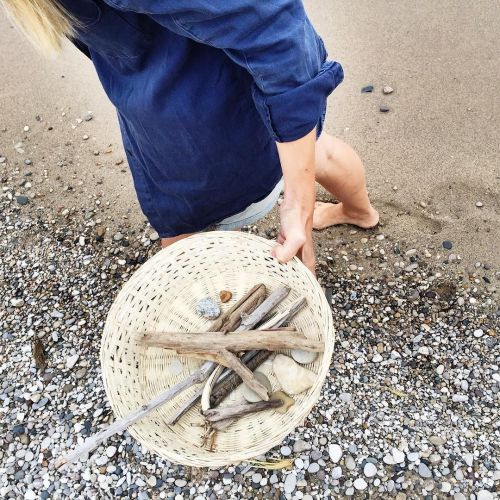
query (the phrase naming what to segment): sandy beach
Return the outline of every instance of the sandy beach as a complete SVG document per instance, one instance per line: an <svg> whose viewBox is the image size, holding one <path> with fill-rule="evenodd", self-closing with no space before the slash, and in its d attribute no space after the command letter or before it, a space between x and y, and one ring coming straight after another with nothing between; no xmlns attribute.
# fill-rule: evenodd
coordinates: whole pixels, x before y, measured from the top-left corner
<svg viewBox="0 0 500 500"><path fill-rule="evenodd" d="M330 56L344 64L345 82L330 96L326 130L354 146L366 164L369 189L375 206L380 210L385 233L413 244L439 248L445 239L453 242L453 253L460 255L467 266L479 261L499 265L499 193L500 99L498 93L500 66L498 32L499 4L484 0L472 4L448 1L437 5L429 0L423 3L374 1L353 5L344 2L307 2L311 17L325 41ZM109 215L116 225L121 224L125 215L131 227L143 220L134 199L130 175L113 163L124 157L113 107L106 99L89 61L72 47L68 47L61 58L53 61L44 60L11 27L2 14L0 41L4 49L0 55L2 78L0 90L1 114L1 153L12 161L22 160L11 147L19 141L25 141L26 155L32 159L35 174L62 161L72 160L72 168L66 171L50 169L47 179L38 189L45 203L57 200L56 207L84 206L90 194L102 193L102 201L112 203ZM318 239L345 238L345 230L337 228L318 234ZM69 182L68 173L77 185L68 197L57 188ZM92 122L76 123L89 109L94 115ZM361 94L361 87L374 85L373 93ZM387 85L395 89L391 95L384 95L381 89ZM388 105L390 112L380 113L379 105ZM22 132L25 125L30 125L30 133ZM54 193L47 193L47 186L54 186Z"/></svg>
<svg viewBox="0 0 500 500"><path fill-rule="evenodd" d="M103 92L90 62L68 43L59 59L44 60L12 26L0 9L0 341L0 498L176 498L214 499L219 498L366 498L488 500L498 498L500 479L498 412L500 389L498 321L498 289L500 258L500 3L493 1L374 0L370 1L306 0L306 6L332 57L344 65L345 80L329 99L325 129L353 145L365 162L371 199L381 215L381 226L367 232L343 225L315 233L318 278L331 305L336 333L335 352L321 398L305 422L260 460L281 460L280 471L246 463L212 470L179 467L151 453L126 432L112 437L87 459L63 475L54 470L54 459L108 425L114 418L102 384L99 362L100 339L110 306L122 286L141 265L160 249L158 237L139 211L113 108ZM277 210L246 231L269 238L276 238L279 222ZM35 346L45 353L44 365L34 356ZM372 93L360 90L373 85Z"/></svg>

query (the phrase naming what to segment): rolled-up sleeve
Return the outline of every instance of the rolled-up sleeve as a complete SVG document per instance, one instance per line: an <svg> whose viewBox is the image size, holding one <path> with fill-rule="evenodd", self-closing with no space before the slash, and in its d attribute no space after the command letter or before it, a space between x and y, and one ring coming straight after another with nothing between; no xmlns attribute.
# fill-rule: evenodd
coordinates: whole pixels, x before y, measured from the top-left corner
<svg viewBox="0 0 500 500"><path fill-rule="evenodd" d="M250 73L254 81L253 96L258 111L273 137L280 142L293 141L305 135L316 127L324 113L327 97L343 79L342 67L337 62L327 61L327 54L322 41L311 24L300 0L105 0L118 9L129 10L150 15L158 22L176 33L194 40L223 50L234 62L243 67Z"/></svg>

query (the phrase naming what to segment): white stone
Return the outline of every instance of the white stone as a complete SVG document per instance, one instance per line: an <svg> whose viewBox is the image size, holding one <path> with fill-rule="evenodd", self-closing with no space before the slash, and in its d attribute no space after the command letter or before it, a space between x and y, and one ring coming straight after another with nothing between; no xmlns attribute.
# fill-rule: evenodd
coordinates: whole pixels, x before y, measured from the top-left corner
<svg viewBox="0 0 500 500"><path fill-rule="evenodd" d="M411 452L407 454L407 459L411 462L416 462L418 459L419 461L420 456L418 452Z"/></svg>
<svg viewBox="0 0 500 500"><path fill-rule="evenodd" d="M27 500L37 500L38 497L33 490L29 489L27 489L24 494L24 499Z"/></svg>
<svg viewBox="0 0 500 500"><path fill-rule="evenodd" d="M295 490L297 482L296 476L292 473L292 474L287 475L284 482L284 491L289 494L293 492Z"/></svg>
<svg viewBox="0 0 500 500"><path fill-rule="evenodd" d="M337 463L339 462L343 454L342 449L338 444L330 444L329 447L329 455L332 462Z"/></svg>
<svg viewBox="0 0 500 500"><path fill-rule="evenodd" d="M273 371L283 391L289 395L295 395L300 394L313 386L317 379L317 374L305 368L297 363L291 358L282 354L278 354L274 359L273 364Z"/></svg>
<svg viewBox="0 0 500 500"><path fill-rule="evenodd" d="M440 364L442 365L440 365L436 368L436 372L438 375L442 375L444 372L444 365Z"/></svg>
<svg viewBox="0 0 500 500"><path fill-rule="evenodd" d="M95 464L99 466L107 464L108 460L108 457L104 456L100 456L95 459Z"/></svg>
<svg viewBox="0 0 500 500"><path fill-rule="evenodd" d="M459 492L458 492L454 494L454 500L467 500L467 499L463 493Z"/></svg>
<svg viewBox="0 0 500 500"><path fill-rule="evenodd" d="M113 457L116 453L117 452L117 448L114 446L108 446L106 450L106 454L109 458Z"/></svg>
<svg viewBox="0 0 500 500"><path fill-rule="evenodd" d="M368 477L372 477L376 475L377 473L377 468L373 463L369 462L367 462L364 467L364 469L363 471L365 476Z"/></svg>
<svg viewBox="0 0 500 500"><path fill-rule="evenodd" d="M487 490L481 490L479 491L478 491L476 496L476 500L494 500L495 497L494 497L493 493Z"/></svg>
<svg viewBox="0 0 500 500"><path fill-rule="evenodd" d="M467 402L468 400L468 396L466 395L458 394L454 394L452 397L452 401L458 403Z"/></svg>
<svg viewBox="0 0 500 500"><path fill-rule="evenodd" d="M49 448L51 443L51 438L48 436L42 440L42 441L40 445L40 449L43 450L45 450Z"/></svg>
<svg viewBox="0 0 500 500"><path fill-rule="evenodd" d="M242 394L245 400L250 403L254 403L263 400L260 396L249 387L245 383L242 390ZM267 377L263 373L259 372L255 372L254 375L258 382L264 386L267 390L268 396L272 391L272 387L271 383Z"/></svg>
<svg viewBox="0 0 500 500"><path fill-rule="evenodd" d="M470 467L472 467L474 459L474 455L471 453L467 453L463 455L463 458L466 464Z"/></svg>
<svg viewBox="0 0 500 500"><path fill-rule="evenodd" d="M309 364L315 361L318 355L318 353L314 352L306 351L299 349L295 349L291 350L291 357L298 363L301 364Z"/></svg>
<svg viewBox="0 0 500 500"><path fill-rule="evenodd" d="M338 479L343 476L342 470L343 469L339 466L335 467L334 467L331 474L333 479Z"/></svg>
<svg viewBox="0 0 500 500"><path fill-rule="evenodd" d="M446 493L450 492L452 487L450 483L448 482L443 482L441 485L441 491Z"/></svg>
<svg viewBox="0 0 500 500"><path fill-rule="evenodd" d="M79 358L79 354L73 354L75 355L69 356L66 360L66 366L68 369L72 369L74 367L77 362Z"/></svg>
<svg viewBox="0 0 500 500"><path fill-rule="evenodd" d="M353 486L358 490L363 490L367 488L367 484L365 480L362 478L358 478L354 481Z"/></svg>
<svg viewBox="0 0 500 500"><path fill-rule="evenodd" d="M378 353L375 353L373 357L372 358L372 362L374 363L378 363L382 361L383 361L383 357Z"/></svg>
<svg viewBox="0 0 500 500"><path fill-rule="evenodd" d="M479 338L483 336L484 335L484 331L481 329L476 329L473 333L473 335L477 338Z"/></svg>
<svg viewBox="0 0 500 500"><path fill-rule="evenodd" d="M392 454L394 461L394 463L398 464L399 463L403 463L405 460L405 453L396 448L393 448L392 450Z"/></svg>

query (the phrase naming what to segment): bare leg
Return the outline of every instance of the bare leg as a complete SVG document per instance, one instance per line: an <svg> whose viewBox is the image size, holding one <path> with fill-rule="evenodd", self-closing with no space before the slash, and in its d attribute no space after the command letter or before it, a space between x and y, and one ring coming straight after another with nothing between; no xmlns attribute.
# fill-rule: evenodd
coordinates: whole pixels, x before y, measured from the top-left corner
<svg viewBox="0 0 500 500"><path fill-rule="evenodd" d="M190 236L195 233L186 233L188 234L184 234L173 237L167 238L162 238L161 240L161 244L162 248L165 248L169 246L177 241L181 240ZM241 229L234 229L234 231L241 231Z"/></svg>
<svg viewBox="0 0 500 500"><path fill-rule="evenodd" d="M372 206L369 200L365 180L364 167L359 157L351 147L339 139L323 132L316 144L316 181L339 200L339 204L317 202L314 213L313 224L314 229L323 229L332 225L345 224L352 224L365 229L373 227L378 223L379 214Z"/></svg>
<svg viewBox="0 0 500 500"><path fill-rule="evenodd" d="M161 244L162 248L165 248L176 242L180 240L188 237L192 235L194 233L189 233L187 234L182 234L174 237L164 238L161 239Z"/></svg>

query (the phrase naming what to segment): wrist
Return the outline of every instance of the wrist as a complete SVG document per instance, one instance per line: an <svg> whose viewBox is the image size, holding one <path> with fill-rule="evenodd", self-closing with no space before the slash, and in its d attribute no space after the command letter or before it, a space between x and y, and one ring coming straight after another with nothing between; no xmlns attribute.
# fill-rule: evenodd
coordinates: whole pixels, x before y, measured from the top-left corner
<svg viewBox="0 0 500 500"><path fill-rule="evenodd" d="M282 215L285 213L289 214L306 225L312 223L314 208L314 199L313 197L312 202L303 198L287 197L286 194L284 200L281 205L280 208Z"/></svg>

